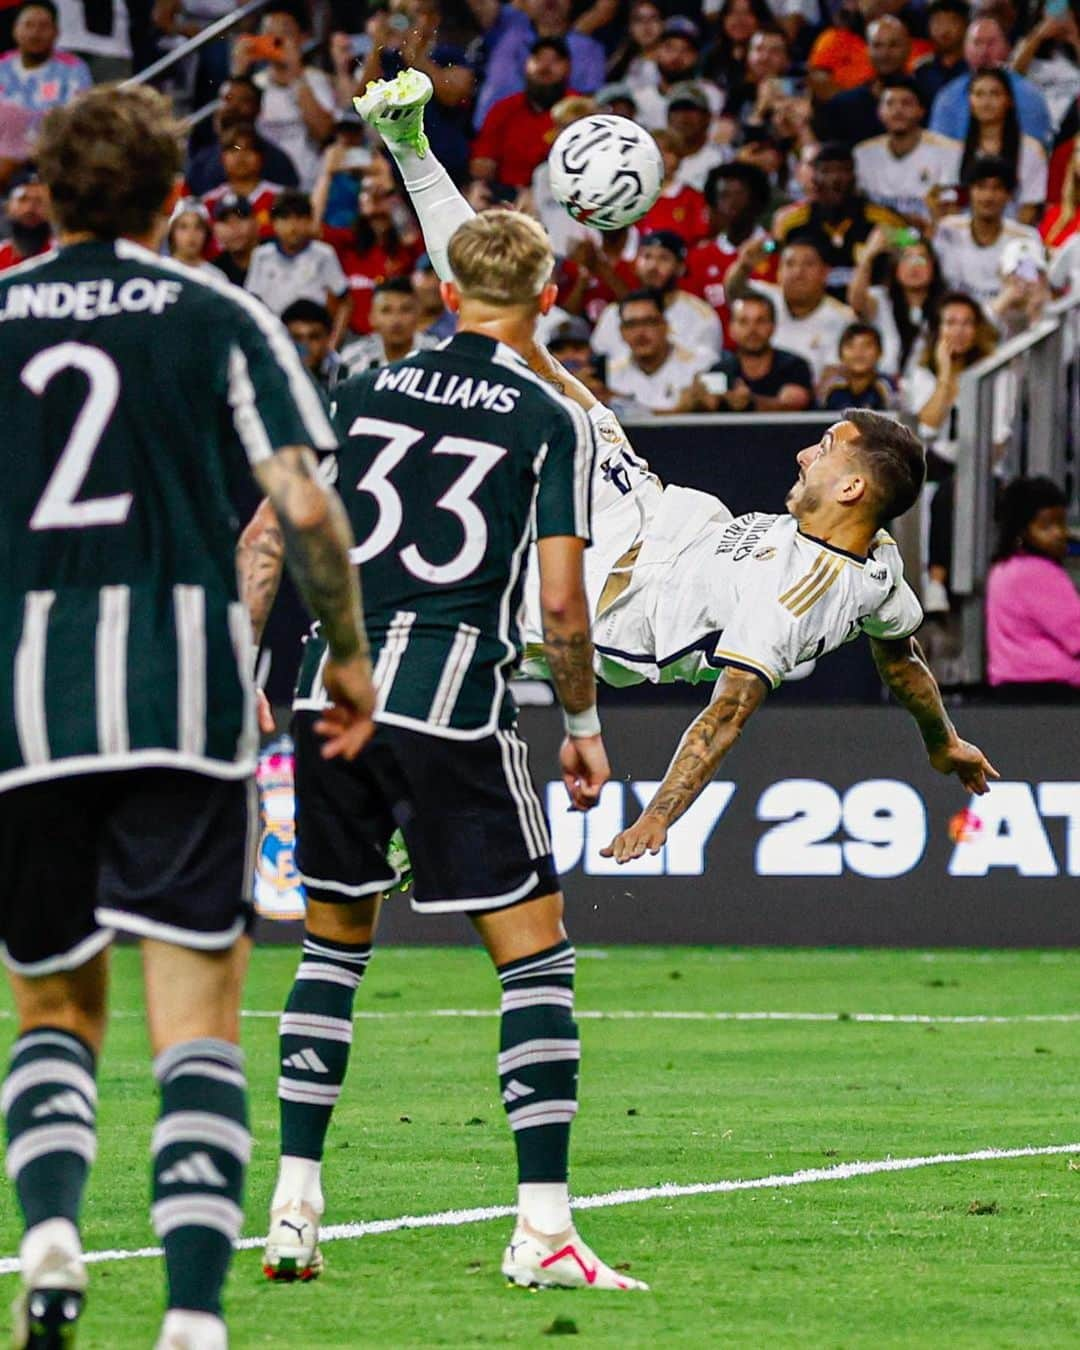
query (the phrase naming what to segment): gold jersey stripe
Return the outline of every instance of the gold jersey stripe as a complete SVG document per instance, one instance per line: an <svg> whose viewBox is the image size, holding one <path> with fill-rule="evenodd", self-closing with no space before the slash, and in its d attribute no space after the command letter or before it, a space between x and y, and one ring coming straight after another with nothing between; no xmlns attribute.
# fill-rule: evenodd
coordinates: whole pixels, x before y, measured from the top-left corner
<svg viewBox="0 0 1080 1350"><path fill-rule="evenodd" d="M762 674L773 687L780 682L778 676L768 667L761 662L741 653L728 651L717 647L712 654L718 660L722 661L729 660L743 664Z"/></svg>
<svg viewBox="0 0 1080 1350"><path fill-rule="evenodd" d="M804 614L818 602L837 580L843 569L845 560L837 557L826 574L822 575L813 589L808 593L803 595L798 604L790 606L793 614L798 617Z"/></svg>
<svg viewBox="0 0 1080 1350"><path fill-rule="evenodd" d="M798 581L779 597L780 603L789 607L797 600L799 592L814 585L817 576L829 560L829 556L824 552L820 552L808 571Z"/></svg>

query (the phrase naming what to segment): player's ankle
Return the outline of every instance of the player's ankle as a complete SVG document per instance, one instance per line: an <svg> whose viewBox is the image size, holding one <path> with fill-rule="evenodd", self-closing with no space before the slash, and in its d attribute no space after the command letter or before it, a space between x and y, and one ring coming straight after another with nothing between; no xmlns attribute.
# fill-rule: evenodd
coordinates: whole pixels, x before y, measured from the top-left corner
<svg viewBox="0 0 1080 1350"><path fill-rule="evenodd" d="M321 1185L321 1161L284 1154L280 1161L278 1177L271 1203L271 1210L276 1210L298 1200L309 1205L320 1218L325 1211L325 1202Z"/></svg>
<svg viewBox="0 0 1080 1350"><path fill-rule="evenodd" d="M573 1221L571 1213L567 1183L521 1183L518 1187L518 1218L533 1234L549 1239L573 1231Z"/></svg>

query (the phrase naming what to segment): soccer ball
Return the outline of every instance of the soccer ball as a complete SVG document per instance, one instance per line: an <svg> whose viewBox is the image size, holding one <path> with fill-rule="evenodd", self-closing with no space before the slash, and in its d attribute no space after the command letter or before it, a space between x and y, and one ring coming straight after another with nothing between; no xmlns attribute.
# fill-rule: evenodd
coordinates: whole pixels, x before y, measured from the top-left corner
<svg viewBox="0 0 1080 1350"><path fill-rule="evenodd" d="M587 116L572 123L560 133L551 148L548 161L551 187L555 199L580 223L602 230L615 230L630 225L647 212L659 194L665 172L661 152L650 134L630 119L606 114Z"/></svg>

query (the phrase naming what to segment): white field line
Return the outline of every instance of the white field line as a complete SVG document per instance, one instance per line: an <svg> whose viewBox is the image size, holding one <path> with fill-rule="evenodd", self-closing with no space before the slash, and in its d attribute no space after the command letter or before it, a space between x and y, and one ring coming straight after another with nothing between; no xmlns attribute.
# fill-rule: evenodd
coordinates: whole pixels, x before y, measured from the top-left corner
<svg viewBox="0 0 1080 1350"><path fill-rule="evenodd" d="M824 1023L849 1022L872 1024L922 1025L926 1024L979 1025L1080 1024L1080 1012L1002 1015L968 1014L883 1013L851 1011L823 1012L801 1011L721 1010L604 1010L575 1008L574 1015L577 1020L640 1020L718 1022L763 1022ZM488 1008L361 1010L354 1013L354 1021L385 1021L427 1019L489 1019L501 1016L498 1006ZM240 1015L246 1019L279 1019L282 1010L244 1009ZM131 1010L117 1010L110 1013L110 1019L144 1018L145 1013ZM14 1015L11 1009L0 1009L0 1020L10 1020Z"/></svg>
<svg viewBox="0 0 1080 1350"><path fill-rule="evenodd" d="M687 1184L667 1183L655 1186L625 1189L573 1199L574 1210L599 1209L690 1196L785 1188L944 1165L1038 1157L1080 1154L1080 1142L1004 1149L989 1148L963 1153L943 1153L926 1156L859 1161L762 1177ZM405 1230L456 1227L514 1216L515 1207L500 1205L327 1226L320 1231L320 1242L354 1239ZM157 1246L131 1250L113 1249L85 1253L86 1263L114 1262L159 1257L163 1250ZM235 1242L239 1251L262 1247L264 1237L244 1237ZM16 1273L19 1265L17 1257L0 1258L0 1275Z"/></svg>

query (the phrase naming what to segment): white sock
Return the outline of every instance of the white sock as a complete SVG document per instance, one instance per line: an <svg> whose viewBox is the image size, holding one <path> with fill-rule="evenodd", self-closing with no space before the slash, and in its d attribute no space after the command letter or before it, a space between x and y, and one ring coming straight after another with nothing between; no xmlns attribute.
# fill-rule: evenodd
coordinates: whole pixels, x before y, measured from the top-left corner
<svg viewBox="0 0 1080 1350"><path fill-rule="evenodd" d="M455 231L475 214L431 150L421 159L412 147L387 142L387 147L393 155L401 172L411 202L419 220L426 250L436 273L442 281L454 280L448 258L449 243Z"/></svg>
<svg viewBox="0 0 1080 1350"><path fill-rule="evenodd" d="M166 1312L158 1344L171 1350L175 1347L185 1350L228 1350L228 1337L225 1322L218 1316L204 1312L182 1309L173 1309Z"/></svg>
<svg viewBox="0 0 1080 1350"><path fill-rule="evenodd" d="M307 1202L321 1217L325 1207L321 1183L321 1163L307 1158L285 1155L280 1160L278 1179L271 1203L271 1210L282 1207L297 1199Z"/></svg>
<svg viewBox="0 0 1080 1350"><path fill-rule="evenodd" d="M20 1266L25 1281L32 1279L49 1252L57 1249L67 1255L74 1264L82 1268L82 1248L79 1234L74 1224L66 1218L57 1217L45 1220L31 1228L25 1234L20 1245Z"/></svg>
<svg viewBox="0 0 1080 1350"><path fill-rule="evenodd" d="M545 1235L561 1234L573 1226L567 1183L523 1183L518 1185L518 1215L534 1230Z"/></svg>

